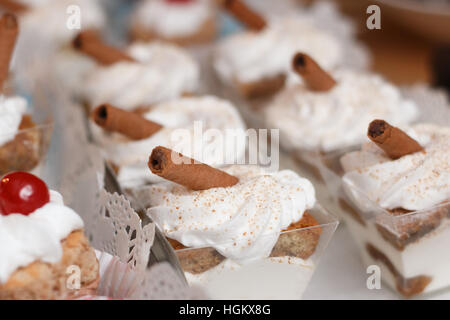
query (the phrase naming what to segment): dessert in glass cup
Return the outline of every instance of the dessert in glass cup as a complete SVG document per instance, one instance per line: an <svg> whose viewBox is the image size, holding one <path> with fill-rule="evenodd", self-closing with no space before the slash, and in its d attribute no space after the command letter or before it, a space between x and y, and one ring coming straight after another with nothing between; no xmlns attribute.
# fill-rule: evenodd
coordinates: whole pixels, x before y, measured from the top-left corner
<svg viewBox="0 0 450 320"><path fill-rule="evenodd" d="M131 16L131 28L130 33L132 38L136 40L148 41L152 41L157 39L175 43L181 45L192 45L208 43L213 41L217 33L217 8L216 1L206 0L145 0L137 4Z"/></svg>
<svg viewBox="0 0 450 320"><path fill-rule="evenodd" d="M249 30L231 35L220 41L214 50L213 65L218 77L224 86L224 92L231 90L230 95L237 94L245 99L252 98L266 98L281 90L291 77L293 72L290 67L290 60L296 52L303 51L315 58L322 65L329 69L340 65L344 58L342 45L330 34L317 27L312 19L297 16L293 14L285 16L276 16L264 18L245 5L243 1L224 1L224 7L242 22Z"/></svg>
<svg viewBox="0 0 450 320"><path fill-rule="evenodd" d="M84 225L82 219L71 209L64 205L62 197L58 192L48 189L45 183L34 175L24 172L13 172L2 177L0 181L0 256L0 299L5 300L16 299L70 299L89 294L94 294L99 280L99 265L94 250L90 245L83 232ZM76 289L67 285L69 267L75 265L80 268L80 288Z"/></svg>
<svg viewBox="0 0 450 320"><path fill-rule="evenodd" d="M369 125L368 134L371 141L364 143L360 150L347 153L341 158L342 176L339 197L349 207L348 214L343 217L360 250L365 265L377 265L381 268L382 281L405 297L432 292L450 286L449 270L450 264L450 255L447 249L450 239L450 144L450 127L431 124L418 124L411 126L405 126L403 130L393 126L383 120L375 120Z"/></svg>
<svg viewBox="0 0 450 320"><path fill-rule="evenodd" d="M291 59L293 68L303 82L287 86L260 110L264 116L264 125L269 128L275 128L280 130L280 143L283 149L295 159L302 174L312 181L318 190L318 197L321 202L333 205L333 212L339 213L347 208L339 206L335 190L328 191L324 182L331 179L328 175L328 170L340 170L339 157L344 153L355 148L365 140L367 123L376 118L383 118L396 125L408 124L414 121L419 115L419 110L414 102L403 97L397 88L383 79L379 75L347 69L338 69L332 72L327 72L311 57L304 53L298 53Z"/></svg>
<svg viewBox="0 0 450 320"><path fill-rule="evenodd" d="M259 166L247 165L232 165L219 170L163 147L158 147L153 150L148 164L152 172L168 180L144 188L140 194L146 199L147 213L165 234L175 249L189 283L204 287L211 298L224 299L300 299L318 262L318 258L330 239L337 225L337 221L316 203L314 188L310 182L289 170L269 172Z"/></svg>
<svg viewBox="0 0 450 320"><path fill-rule="evenodd" d="M108 104L104 104L96 108L92 113L93 122L91 128L94 141L104 152L105 157L115 171L119 184L126 189L133 189L149 183L161 182L163 179L151 173L147 165L149 153L157 146L161 145L178 151L190 156L200 154L201 160L209 165L216 167L224 166L227 161L240 162L245 155L246 145L246 128L236 108L228 101L212 96L201 96L199 97L187 97L171 100L154 105L145 112L139 113L122 110ZM224 152L233 153L236 157L231 160L225 156ZM204 138L210 133L209 139Z"/></svg>

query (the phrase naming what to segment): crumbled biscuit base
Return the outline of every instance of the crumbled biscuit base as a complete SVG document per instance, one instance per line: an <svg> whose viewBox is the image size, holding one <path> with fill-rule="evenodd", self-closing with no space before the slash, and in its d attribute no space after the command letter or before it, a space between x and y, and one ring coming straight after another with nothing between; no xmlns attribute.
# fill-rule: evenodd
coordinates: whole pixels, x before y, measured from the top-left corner
<svg viewBox="0 0 450 320"><path fill-rule="evenodd" d="M25 267L20 268L14 272L6 283L0 286L0 300L7 300L12 299L16 300L43 299L48 300L73 298L88 293L94 294L95 292L99 278L99 265L94 250L90 245L82 230L78 230L71 233L67 238L62 241L63 255L61 260L55 264L51 264L37 261ZM70 274L65 273L70 265L75 265L79 267L81 271L81 290L68 290L66 282Z"/></svg>

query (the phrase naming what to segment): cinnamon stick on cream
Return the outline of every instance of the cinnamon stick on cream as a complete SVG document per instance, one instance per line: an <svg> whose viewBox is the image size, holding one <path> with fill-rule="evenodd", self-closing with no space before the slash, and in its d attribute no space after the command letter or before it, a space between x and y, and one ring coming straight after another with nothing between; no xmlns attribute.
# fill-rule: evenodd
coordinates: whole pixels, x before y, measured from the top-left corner
<svg viewBox="0 0 450 320"><path fill-rule="evenodd" d="M123 61L128 61L132 62L136 60L118 49L108 45L104 43L96 32L92 30L86 30L88 31L83 31L78 34L73 41L73 47L78 50L92 57L99 63L103 65L111 65L118 62Z"/></svg>
<svg viewBox="0 0 450 320"><path fill-rule="evenodd" d="M237 177L230 175L225 172L184 156L181 153L175 152L170 149L160 146L154 148L149 159L148 165L152 173L171 181L184 186L192 190L206 190L211 188L228 187L235 185L239 180Z"/></svg>
<svg viewBox="0 0 450 320"><path fill-rule="evenodd" d="M131 139L136 140L144 139L150 137L163 127L159 124L146 119L137 113L123 110L107 104L102 104L95 109L92 113L92 117L95 123L97 124L107 131L118 132L126 136Z"/></svg>
<svg viewBox="0 0 450 320"><path fill-rule="evenodd" d="M5 13L0 19L0 89L2 89L3 85L6 80L8 76L10 63L15 46L16 41L18 34L18 23L16 18L13 14Z"/></svg>
<svg viewBox="0 0 450 320"><path fill-rule="evenodd" d="M423 150L419 143L397 127L392 126L384 120L375 120L370 123L368 130L368 137L392 159L397 159L405 155L415 153Z"/></svg>
<svg viewBox="0 0 450 320"><path fill-rule="evenodd" d="M308 55L304 53L297 53L294 57L292 61L292 66L295 71L303 78L306 84L311 90L316 91L327 91L331 89L336 85L336 81L326 72Z"/></svg>
<svg viewBox="0 0 450 320"><path fill-rule="evenodd" d="M0 0L0 8L1 8L5 11L10 12L15 14L19 14L24 12L28 10L29 9L27 5L24 4L14 0Z"/></svg>
<svg viewBox="0 0 450 320"><path fill-rule="evenodd" d="M224 8L240 21L248 27L254 30L260 31L266 27L266 22L263 17L258 14L249 8L243 1L239 0L223 0L223 4Z"/></svg>

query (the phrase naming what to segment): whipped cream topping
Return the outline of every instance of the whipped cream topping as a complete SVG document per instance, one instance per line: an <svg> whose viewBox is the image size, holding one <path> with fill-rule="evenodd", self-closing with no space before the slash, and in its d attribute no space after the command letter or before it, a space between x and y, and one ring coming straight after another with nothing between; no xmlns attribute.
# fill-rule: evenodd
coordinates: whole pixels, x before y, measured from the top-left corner
<svg viewBox="0 0 450 320"><path fill-rule="evenodd" d="M21 121L23 116L27 110L27 102L24 98L17 96L10 97L6 97L2 95L0 98L0 146L1 146L13 140L18 132Z"/></svg>
<svg viewBox="0 0 450 320"><path fill-rule="evenodd" d="M28 10L25 14L21 16L21 29L31 34L37 33L44 35L48 39L60 43L68 42L81 30L77 29L71 29L67 27L67 23L73 12L67 12L67 8L72 5L76 5L80 8L81 20L81 29L101 29L106 23L106 18L99 0L55 0L51 1L35 0L21 0L21 2L33 8L32 10Z"/></svg>
<svg viewBox="0 0 450 320"><path fill-rule="evenodd" d="M223 81L228 82L238 81L244 83L254 82L265 78L269 78L281 74L291 74L291 58L299 51L305 52L311 56L322 66L327 69L334 67L342 60L342 48L334 37L316 28L313 22L303 17L292 15L291 16L275 17L268 18L268 26L260 32L248 31L239 33L228 37L220 43L216 49L214 61L214 67Z"/></svg>
<svg viewBox="0 0 450 320"><path fill-rule="evenodd" d="M374 119L384 119L395 126L410 123L418 117L418 107L411 101L403 98L399 90L377 75L356 72L349 70L338 70L332 74L338 85L326 92L320 92L312 91L300 84L290 86L278 94L265 110L265 118L269 127L280 129L281 140L287 149L297 149L318 150L326 152L359 144L366 140L367 125Z"/></svg>
<svg viewBox="0 0 450 320"><path fill-rule="evenodd" d="M173 98L196 91L199 81L199 67L193 59L181 48L171 44L166 44L159 42L139 43L131 45L127 51L135 59L139 62L119 62L109 66L97 66L86 78L84 90L85 97L94 108L99 104L107 102L124 109L133 109Z"/></svg>
<svg viewBox="0 0 450 320"><path fill-rule="evenodd" d="M157 33L166 37L188 36L198 32L200 28L205 22L205 21L213 16L213 2L209 0L196 0L185 3L173 3L163 0L146 0L136 7L133 16L133 21L146 28L153 30Z"/></svg>
<svg viewBox="0 0 450 320"><path fill-rule="evenodd" d="M361 150L347 154L340 159L346 173L343 178L345 186L358 190L358 194L347 189L362 206L367 200L357 196L360 192L373 202L385 209L402 208L408 210L424 210L450 200L450 128L427 124L422 124L403 129L406 133L419 142L425 151L404 156L396 160L391 159L371 141L364 144Z"/></svg>
<svg viewBox="0 0 450 320"><path fill-rule="evenodd" d="M68 207L64 206L62 197L57 191L50 191L50 202L33 212L28 216L20 214L11 214L6 216L0 215L0 283L6 283L11 275L19 268L26 266L36 261L40 261L48 263L57 263L62 257L62 249L61 240L65 239L70 233L83 228L83 221L73 210Z"/></svg>
<svg viewBox="0 0 450 320"><path fill-rule="evenodd" d="M161 145L180 152L189 157L193 157L202 162L214 166L223 166L226 160L224 152L232 153L238 161L244 157L246 145L245 134L245 126L239 114L233 105L227 101L213 96L206 96L202 97L193 97L176 99L156 105L143 116L148 119L163 125L163 129L146 139L138 140L131 140L123 135L116 133L109 133L95 125L92 126L94 136L98 144L102 146L107 158L119 167L118 179L126 188L140 185L150 182L163 181L159 177L151 173L147 165L149 156L154 147ZM201 134L211 129L220 134L209 138ZM199 122L200 127L196 126L195 121Z"/></svg>
<svg viewBox="0 0 450 320"><path fill-rule="evenodd" d="M245 263L269 256L278 239L280 232L291 224L300 220L306 210L312 208L315 203L315 193L312 183L289 170L271 173L257 166L243 166L235 165L227 167L224 171L239 178L239 182L234 186L226 188L216 188L200 191L191 191L184 187L168 181L149 186L147 190L149 201L153 206L148 210L148 214L158 225L168 238L174 239L186 246L191 248L212 247L224 256L240 263Z"/></svg>

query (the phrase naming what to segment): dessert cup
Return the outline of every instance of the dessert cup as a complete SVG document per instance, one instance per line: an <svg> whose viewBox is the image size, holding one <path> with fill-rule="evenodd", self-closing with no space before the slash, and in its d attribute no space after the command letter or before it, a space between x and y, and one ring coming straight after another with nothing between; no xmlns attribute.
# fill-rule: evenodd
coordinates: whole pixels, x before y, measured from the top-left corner
<svg viewBox="0 0 450 320"><path fill-rule="evenodd" d="M335 38L297 17L286 17L288 18L273 21L264 29L257 34L253 32L248 32L231 35L222 40L215 49L213 65L220 80L223 85L231 87L234 92L246 99L265 98L270 97L284 87L290 77L290 58L298 51L304 50L320 61L328 68L333 68L340 64L342 57L342 49Z"/></svg>
<svg viewBox="0 0 450 320"><path fill-rule="evenodd" d="M176 243L175 248L189 284L200 286L213 299L301 299L304 292L318 264L321 255L328 244L338 224L337 219L323 209L319 204L308 212L318 223L314 225L294 225L290 229L281 233L269 257L256 259L242 265L221 255L213 247L195 248L181 248ZM239 241L235 245L240 246Z"/></svg>
<svg viewBox="0 0 450 320"><path fill-rule="evenodd" d="M192 159L181 156L166 148L158 147L153 150L149 160L149 167L153 173L169 180L141 189L135 198L147 209L147 214L161 230L177 252L181 265L189 284L202 286L213 299L300 299L316 265L321 252L326 246L337 225L337 220L317 205L314 187L309 181L290 170L270 172L258 166L244 165L232 165L219 170L201 163L191 163Z"/></svg>
<svg viewBox="0 0 450 320"><path fill-rule="evenodd" d="M296 52L301 51L308 53L326 68L331 70L337 67L350 67L361 70L367 68L369 59L365 48L355 41L355 28L349 20L339 14L333 3L321 1L308 8L299 11L294 3L287 1L282 4L271 1L249 1L249 4L262 14L268 22L267 27L258 32L252 31L241 31L226 37L217 44L213 51L213 64L219 83L231 90L231 94L241 96L245 100L269 97L281 89L285 83L290 83L293 74L290 70L290 59Z"/></svg>
<svg viewBox="0 0 450 320"><path fill-rule="evenodd" d="M320 163L320 172L329 191L333 196L332 203L347 226L358 247L365 266L376 265L381 269L381 281L404 297L410 297L433 292L448 287L450 283L447 270L450 266L450 257L445 247L449 243L450 231L450 200L445 198L446 188L439 180L439 176L445 177L445 158L434 158L432 149L427 152L431 160L444 161L444 168L437 162L432 169L427 169L426 159L422 165L414 166L417 161L411 158L404 159L403 165L411 159L413 168L404 173L404 177L397 179L396 174L389 171L390 160L381 159L377 149L370 144L364 144L361 153L350 150L327 157L323 157ZM428 130L436 130L434 126L419 125L417 130L424 136ZM428 170L434 170L437 174L429 178ZM371 189L367 189L367 183L375 182ZM366 177L358 182L356 176ZM412 207L421 205L421 209L412 209ZM436 190L430 196L428 190ZM403 209L406 206L411 206L410 210ZM359 186L364 184L366 191ZM445 195L435 200L440 194ZM415 181L419 180L419 186ZM387 209L388 205L393 209ZM422 186L425 191L421 191Z"/></svg>
<svg viewBox="0 0 450 320"><path fill-rule="evenodd" d="M361 146L354 145L327 152L320 150L297 150L293 151L289 148L284 147L285 151L295 164L295 168L312 182L318 191L318 198L324 206L346 222L348 217L356 216L353 208L343 201L344 195L341 178L344 173L340 160L343 155L349 152L356 151ZM448 102L442 92L431 90L422 86L413 86L415 87L402 88L401 92L404 97L411 100L417 105L419 112L419 118L414 122L419 122L434 123L448 126L449 113ZM281 136L281 145L283 148L283 140Z"/></svg>
<svg viewBox="0 0 450 320"><path fill-rule="evenodd" d="M446 247L450 240L450 200L425 210L412 211L407 213L386 210L370 200L363 192L352 186L346 186L349 192L339 201L354 214L342 216L358 247L365 266L375 265L380 268L382 281L391 288L403 296L408 297L429 293L450 286L450 278L447 273L450 266L450 256ZM366 204L363 208L355 203L354 198L365 199Z"/></svg>

